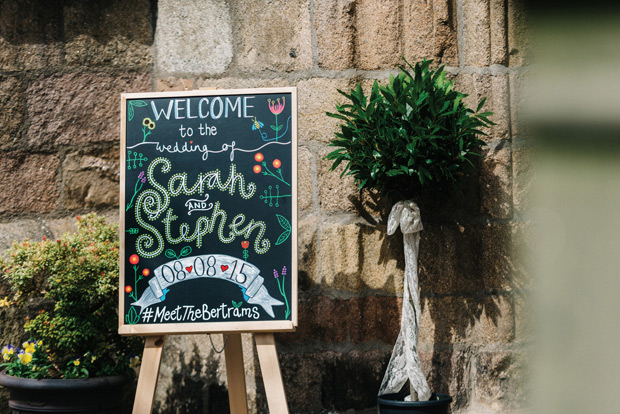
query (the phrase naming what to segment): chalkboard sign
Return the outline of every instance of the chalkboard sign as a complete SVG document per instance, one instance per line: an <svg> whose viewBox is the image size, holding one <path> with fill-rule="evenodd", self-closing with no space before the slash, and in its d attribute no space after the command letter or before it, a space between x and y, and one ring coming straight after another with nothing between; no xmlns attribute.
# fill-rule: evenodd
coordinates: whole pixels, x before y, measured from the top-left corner
<svg viewBox="0 0 620 414"><path fill-rule="evenodd" d="M294 330L297 324L297 249L296 218L297 104L295 87L272 89L220 90L161 93L123 94L121 98L121 247L119 325L120 334L163 334L167 333L285 331Z"/></svg>

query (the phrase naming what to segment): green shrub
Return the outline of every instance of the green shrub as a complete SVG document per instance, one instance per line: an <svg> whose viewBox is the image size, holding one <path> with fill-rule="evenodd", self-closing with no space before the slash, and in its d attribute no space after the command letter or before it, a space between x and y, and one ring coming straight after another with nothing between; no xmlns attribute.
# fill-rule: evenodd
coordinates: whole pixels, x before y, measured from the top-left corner
<svg viewBox="0 0 620 414"><path fill-rule="evenodd" d="M34 299L43 299L42 308L35 317L26 321L24 328L33 340L24 344L24 349L36 342L36 351L44 348L51 365L41 374L41 361L38 366L29 360L31 366L22 367L25 358L19 358L19 350L15 349L12 359L3 351L4 361L9 361L8 372L13 368L14 375L37 377L85 377L118 374L128 371L131 356L139 349L139 339L118 336L119 239L117 226L106 224L104 219L93 213L78 219L78 230L76 234L68 234L57 240L29 241L14 244L0 262L0 270L10 285L13 293L12 302L16 307ZM41 353L33 355L33 360L41 359Z"/></svg>
<svg viewBox="0 0 620 414"><path fill-rule="evenodd" d="M336 106L337 112L326 114L343 122L329 145L338 148L327 155L326 159L333 161L331 171L344 162L345 166L341 176L352 175L359 189L372 188L388 193L392 192L406 198L412 197L419 189L432 185L450 185L455 183L458 176L470 171L473 166L472 158L480 155L480 149L485 143L477 137L485 134L480 129L494 124L488 119L490 112L478 113L486 100L481 100L475 112L466 107L463 100L467 95L454 90L452 82L445 79L446 74L443 66L435 70L430 67L431 61L424 61L413 66L407 62L407 67L400 66L401 72L395 77L391 75L387 85L381 87L376 80L368 97L359 85L349 93L338 91L347 98L348 102Z"/></svg>

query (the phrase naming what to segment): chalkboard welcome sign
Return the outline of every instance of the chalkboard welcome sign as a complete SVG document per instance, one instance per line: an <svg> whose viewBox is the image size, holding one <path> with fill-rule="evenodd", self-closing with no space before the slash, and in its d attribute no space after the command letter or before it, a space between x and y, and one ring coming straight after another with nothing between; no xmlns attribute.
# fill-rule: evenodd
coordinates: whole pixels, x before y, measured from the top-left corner
<svg viewBox="0 0 620 414"><path fill-rule="evenodd" d="M199 332L280 331L294 330L297 323L296 179L297 123L295 87L274 89L226 90L131 94L122 94L121 101L121 262L119 321L121 334L155 334Z"/></svg>

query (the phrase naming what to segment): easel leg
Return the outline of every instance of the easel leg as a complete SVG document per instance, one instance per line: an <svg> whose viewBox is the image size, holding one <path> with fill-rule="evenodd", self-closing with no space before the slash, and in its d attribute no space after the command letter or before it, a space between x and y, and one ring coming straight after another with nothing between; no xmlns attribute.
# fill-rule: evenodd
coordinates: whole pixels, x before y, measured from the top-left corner
<svg viewBox="0 0 620 414"><path fill-rule="evenodd" d="M133 414L151 414L160 366L163 347L165 340L165 336L147 336L142 360L133 409Z"/></svg>
<svg viewBox="0 0 620 414"><path fill-rule="evenodd" d="M254 336L263 380L270 414L287 414L289 413L279 364L276 349L273 333L255 333Z"/></svg>
<svg viewBox="0 0 620 414"><path fill-rule="evenodd" d="M230 410L231 414L248 414L247 403L247 396L243 355L241 334L237 333L229 333L227 343L226 341L225 354Z"/></svg>

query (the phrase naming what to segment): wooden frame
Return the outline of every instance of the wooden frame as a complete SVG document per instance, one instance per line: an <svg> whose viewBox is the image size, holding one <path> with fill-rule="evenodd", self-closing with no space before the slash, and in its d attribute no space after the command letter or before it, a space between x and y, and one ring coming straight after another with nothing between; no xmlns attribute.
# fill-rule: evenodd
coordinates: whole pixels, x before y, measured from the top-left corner
<svg viewBox="0 0 620 414"><path fill-rule="evenodd" d="M297 99L296 88L271 88L187 91L156 93L130 93L121 95L121 154L120 161L121 165L120 214L120 253L121 251L119 290L119 333L126 335L153 335L203 333L222 333L294 331L297 325L298 317L297 242ZM127 202L127 195L125 189L126 176L127 112L127 101L134 99L173 98L183 98L240 95L265 95L268 94L291 94L291 161L292 165L291 184L292 201L291 222L291 266L289 274L291 278L290 320L270 320L226 322L211 322L151 324L126 324L124 318L124 313L126 296L124 292L126 268L125 258L126 244L125 206Z"/></svg>

